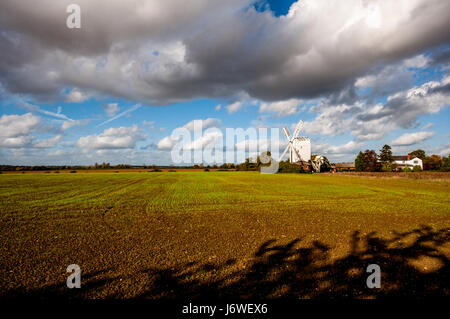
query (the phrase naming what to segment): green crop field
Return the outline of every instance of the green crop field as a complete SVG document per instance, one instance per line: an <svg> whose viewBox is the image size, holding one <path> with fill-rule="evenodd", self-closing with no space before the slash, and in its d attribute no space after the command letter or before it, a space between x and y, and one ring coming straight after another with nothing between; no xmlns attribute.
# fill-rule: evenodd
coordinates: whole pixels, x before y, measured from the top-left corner
<svg viewBox="0 0 450 319"><path fill-rule="evenodd" d="M363 177L323 174L286 174L264 175L254 172L198 172L135 173L17 174L0 176L0 295L4 297L22 296L88 298L117 298L140 297L152 298L217 297L311 298L337 296L362 297L366 298L390 295L449 295L449 274L450 180ZM368 289L366 285L366 267L374 262L381 267L383 286L379 289ZM68 289L66 267L74 263L81 267L82 289Z"/></svg>

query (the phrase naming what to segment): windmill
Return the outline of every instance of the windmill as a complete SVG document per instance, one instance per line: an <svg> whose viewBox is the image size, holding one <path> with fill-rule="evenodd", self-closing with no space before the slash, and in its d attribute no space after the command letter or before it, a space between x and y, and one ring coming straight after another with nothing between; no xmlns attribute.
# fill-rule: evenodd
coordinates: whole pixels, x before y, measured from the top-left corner
<svg viewBox="0 0 450 319"><path fill-rule="evenodd" d="M309 137L300 137L298 136L303 126L303 121L300 120L295 129L291 137L290 132L286 125L283 129L283 132L288 141L288 145L278 160L281 161L289 150L289 163L296 163L309 162L311 159L311 145Z"/></svg>

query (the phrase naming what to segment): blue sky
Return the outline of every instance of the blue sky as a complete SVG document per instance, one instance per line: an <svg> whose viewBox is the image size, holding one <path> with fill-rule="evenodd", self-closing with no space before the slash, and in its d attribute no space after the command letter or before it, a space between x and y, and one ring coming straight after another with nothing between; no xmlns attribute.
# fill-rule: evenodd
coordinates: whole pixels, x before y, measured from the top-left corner
<svg viewBox="0 0 450 319"><path fill-rule="evenodd" d="M297 1L287 0L264 0L256 3L255 2L255 6L257 9L262 11L267 10L266 6L268 5L271 11L273 11L274 15L278 16L285 15L288 13L289 9L294 2L296 2Z"/></svg>
<svg viewBox="0 0 450 319"><path fill-rule="evenodd" d="M335 3L282 1L248 2L250 6L231 1L227 4L220 3L221 11L200 0L197 9L181 14L180 26L174 25L170 13L154 25L132 21L117 33L112 25L101 32L95 21L88 20L76 36L64 27L50 35L44 25L59 17L50 16L53 11L37 16L34 11L19 10L14 24L7 19L0 26L4 44L0 69L0 163L24 165L55 164L90 164L97 162L140 164L171 164L170 148L166 144L172 131L194 120L208 121L218 128L281 127L286 125L292 130L300 119L304 121L303 135L311 137L313 152L327 156L333 162L352 161L359 150L372 149L379 150L385 144L392 145L395 154L405 154L420 147L430 153L447 156L450 151L449 38L441 26L450 24L445 17L436 16L434 9L423 10L424 19L411 21L407 28L398 22L410 18L409 12L425 2L418 1L397 10L395 14L381 2L359 7ZM0 7L1 12L14 9L14 1L5 1ZM113 3L110 15L120 14L123 4ZM147 9L137 13L152 16L153 1L149 0ZM89 2L81 1L81 7L96 12ZM425 23L426 15L432 15L436 24ZM446 7L446 1L432 1L435 6ZM30 19L43 28L30 28ZM101 40L106 33L110 37L103 44ZM334 27L320 25L321 19ZM215 19L204 17L206 11ZM168 5L168 10L179 10Z"/></svg>

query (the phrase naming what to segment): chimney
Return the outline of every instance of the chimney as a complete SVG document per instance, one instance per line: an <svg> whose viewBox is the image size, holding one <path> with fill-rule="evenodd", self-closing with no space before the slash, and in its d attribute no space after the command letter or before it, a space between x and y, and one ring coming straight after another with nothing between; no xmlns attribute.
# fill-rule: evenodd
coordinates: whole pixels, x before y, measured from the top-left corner
<svg viewBox="0 0 450 319"><path fill-rule="evenodd" d="M409 162L410 158L410 155L407 155L407 159Z"/></svg>

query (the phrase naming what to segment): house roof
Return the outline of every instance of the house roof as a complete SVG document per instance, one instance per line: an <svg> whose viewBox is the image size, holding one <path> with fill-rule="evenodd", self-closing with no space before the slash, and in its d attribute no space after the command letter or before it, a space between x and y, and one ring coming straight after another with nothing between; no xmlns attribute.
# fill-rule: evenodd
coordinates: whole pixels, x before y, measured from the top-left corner
<svg viewBox="0 0 450 319"><path fill-rule="evenodd" d="M336 168L354 168L355 166L353 162L349 162L347 163L335 163L334 166Z"/></svg>
<svg viewBox="0 0 450 319"><path fill-rule="evenodd" d="M393 160L403 160L401 161L405 160L404 161L408 160L408 156L392 156Z"/></svg>

